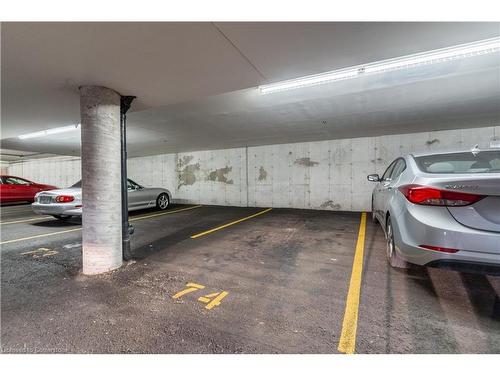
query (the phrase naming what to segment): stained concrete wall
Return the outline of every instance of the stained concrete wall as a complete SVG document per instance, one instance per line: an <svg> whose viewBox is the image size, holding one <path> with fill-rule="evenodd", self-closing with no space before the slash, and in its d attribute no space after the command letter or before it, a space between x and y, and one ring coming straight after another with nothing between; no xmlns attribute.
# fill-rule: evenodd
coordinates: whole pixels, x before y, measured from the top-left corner
<svg viewBox="0 0 500 375"><path fill-rule="evenodd" d="M286 207L314 209L358 211L369 210L373 185L366 180L366 175L372 173L382 173L391 161L401 155L411 152L434 150L468 149L477 144L486 148L493 139L500 139L500 126L469 129L441 131L300 143L159 155L130 159L128 165L129 177L146 186L162 186L169 189L177 202L222 205L270 207ZM78 179L80 172L75 160L44 160L12 164L9 169L10 173L39 181L65 186Z"/></svg>
<svg viewBox="0 0 500 375"><path fill-rule="evenodd" d="M4 175L8 174L9 168L9 163L7 162L0 162L0 174Z"/></svg>
<svg viewBox="0 0 500 375"><path fill-rule="evenodd" d="M11 175L22 177L40 183L54 185L60 187L67 187L75 183L81 179L81 162L79 158L73 157L50 157L52 158L35 159L19 162L9 163L8 173Z"/></svg>
<svg viewBox="0 0 500 375"><path fill-rule="evenodd" d="M249 186L249 206L290 207L312 209L324 209L354 211L370 210L371 204L371 195L374 185L366 180L366 176L371 173L382 174L392 160L399 156L412 152L431 150L448 150L473 147L476 143L483 147L488 147L491 140L500 138L500 127L489 127L484 128L420 133L302 143L254 147L248 148Z"/></svg>
<svg viewBox="0 0 500 375"><path fill-rule="evenodd" d="M176 199L177 197L176 191L177 179L175 166L176 158L176 154L164 154L160 155L132 158L128 160L127 167L128 177L141 185L148 187L163 187L169 189Z"/></svg>
<svg viewBox="0 0 500 375"><path fill-rule="evenodd" d="M176 167L177 176L175 189L176 197L183 202L207 204L210 205L224 205L247 206L246 157L246 148L236 148L232 149L184 153L177 154Z"/></svg>

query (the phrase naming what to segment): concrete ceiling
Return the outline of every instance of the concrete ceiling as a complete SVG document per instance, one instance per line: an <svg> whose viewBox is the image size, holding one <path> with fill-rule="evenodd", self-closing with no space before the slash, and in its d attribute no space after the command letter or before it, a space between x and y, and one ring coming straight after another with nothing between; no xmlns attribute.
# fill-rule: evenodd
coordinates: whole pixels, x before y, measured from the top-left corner
<svg viewBox="0 0 500 375"><path fill-rule="evenodd" d="M499 122L500 86L499 55L490 55L340 82L276 94L262 95L254 88L261 84L492 37L500 35L500 24L495 23L112 23L2 23L2 148L72 155L79 154L79 131L48 137L19 140L16 135L80 122L78 85L95 84L111 87L122 93L138 96L129 116L129 147L131 156L170 152L289 142L436 129L482 126Z"/></svg>

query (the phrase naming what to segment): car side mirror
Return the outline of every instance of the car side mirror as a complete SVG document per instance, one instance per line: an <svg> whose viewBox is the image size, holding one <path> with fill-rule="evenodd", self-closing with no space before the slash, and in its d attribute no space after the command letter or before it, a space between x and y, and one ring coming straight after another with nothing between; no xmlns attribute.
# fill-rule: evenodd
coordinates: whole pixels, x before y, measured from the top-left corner
<svg viewBox="0 0 500 375"><path fill-rule="evenodd" d="M379 175L377 174L371 174L367 176L368 181L373 182L380 182L381 180Z"/></svg>

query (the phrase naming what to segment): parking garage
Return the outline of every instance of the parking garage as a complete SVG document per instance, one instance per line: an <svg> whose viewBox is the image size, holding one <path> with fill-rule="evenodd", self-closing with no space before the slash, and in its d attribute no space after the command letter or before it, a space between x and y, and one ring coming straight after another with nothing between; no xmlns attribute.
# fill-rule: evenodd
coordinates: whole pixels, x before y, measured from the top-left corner
<svg viewBox="0 0 500 375"><path fill-rule="evenodd" d="M499 23L6 23L2 24L2 180L9 176L65 189L82 180L82 216L37 214L26 197L1 203L2 352L16 353L498 353L500 349L500 280L497 274L480 269L439 268L416 264L394 269L387 260L387 221L372 220L374 187L367 175L384 173L394 160L411 154L465 151L479 154L500 149ZM136 96L126 114L127 177L138 185L127 193L129 204L139 192L158 187L170 193L168 208L158 207L158 193L144 200L144 205L130 211L130 254L124 257L121 189L124 173L120 161L121 100L124 96ZM494 215L487 233L498 233L499 217ZM491 192L488 197L493 204L500 194ZM435 246L431 251L453 257ZM491 177L498 180L493 160ZM7 186L25 183L2 184L2 198Z"/></svg>

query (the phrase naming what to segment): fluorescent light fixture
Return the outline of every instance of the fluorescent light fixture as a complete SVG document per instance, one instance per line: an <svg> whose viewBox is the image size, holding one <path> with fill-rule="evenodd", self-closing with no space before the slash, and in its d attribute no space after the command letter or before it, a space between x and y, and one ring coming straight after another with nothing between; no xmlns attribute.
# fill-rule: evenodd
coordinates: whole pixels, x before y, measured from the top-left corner
<svg viewBox="0 0 500 375"><path fill-rule="evenodd" d="M433 64L453 60L493 53L500 51L500 37L488 39L479 41L426 52L370 63L299 78L266 85L259 86L261 93L265 94L315 85L329 83L341 80L356 78L362 75L385 72L425 65Z"/></svg>
<svg viewBox="0 0 500 375"><path fill-rule="evenodd" d="M26 134L17 136L20 139L26 139L40 137L71 131L78 129L78 127L81 125L79 124L75 125L65 126L62 127L54 128L36 132Z"/></svg>
<svg viewBox="0 0 500 375"><path fill-rule="evenodd" d="M321 84L328 83L335 81L356 78L358 75L358 69L354 67L355 68L348 68L304 77L280 82L272 84L260 86L260 91L264 94L298 88Z"/></svg>

